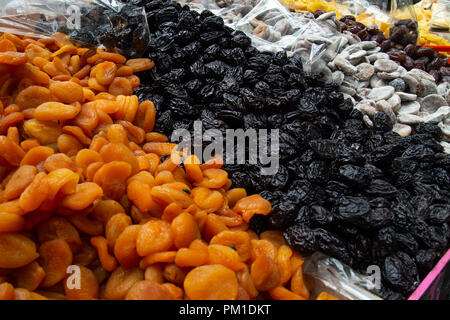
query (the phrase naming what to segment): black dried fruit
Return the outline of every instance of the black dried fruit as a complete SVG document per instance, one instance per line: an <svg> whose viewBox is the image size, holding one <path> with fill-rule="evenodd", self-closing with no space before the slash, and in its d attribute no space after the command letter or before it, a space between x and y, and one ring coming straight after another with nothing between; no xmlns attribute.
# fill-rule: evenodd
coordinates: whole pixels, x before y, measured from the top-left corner
<svg viewBox="0 0 450 320"><path fill-rule="evenodd" d="M201 120L204 130L217 129L223 133L228 129L279 129L279 172L271 176L261 175L259 164L248 163L257 155L249 154L246 162L241 164L224 163L234 187L245 187L249 194L259 193L271 202L273 210L268 216L254 215L250 221L250 228L258 233L271 229L283 230L287 243L302 253L322 251L349 264L358 271L366 272L367 266L375 264L383 268L381 296L389 298L406 298L419 280L424 278L449 244L450 156L444 154L441 144L442 132L436 124L418 124L409 137L402 137L392 131L392 123L382 112L373 116L373 128L363 122L363 114L333 86L326 85L317 77L304 72L301 57L295 54L259 52L244 33L224 26L222 20L206 10L200 14L169 0L144 1L151 37L148 54L155 62L154 68L141 74L141 86L135 90L140 99L154 100L157 111L155 130L170 136L174 129L185 128L192 132L194 120ZM397 40L386 39L381 31L373 27L368 28L350 16L341 18L341 25L365 38L377 41L386 52L409 70L419 64L426 68L440 66L438 72L442 74L448 71L441 57L415 45L413 27L407 20L394 26ZM203 140L203 147L209 144Z"/></svg>

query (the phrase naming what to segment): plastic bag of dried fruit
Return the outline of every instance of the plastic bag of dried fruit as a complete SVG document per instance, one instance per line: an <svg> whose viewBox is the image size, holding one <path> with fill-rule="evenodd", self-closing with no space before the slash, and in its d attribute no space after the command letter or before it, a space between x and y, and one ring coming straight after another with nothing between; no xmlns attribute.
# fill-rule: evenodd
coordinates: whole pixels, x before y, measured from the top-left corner
<svg viewBox="0 0 450 320"><path fill-rule="evenodd" d="M290 54L296 53L300 54L305 64L306 71L314 72L314 63L328 50L340 41L340 34L328 25L320 21L316 21L313 17L306 14L294 14L290 12L279 2L275 0L260 0L252 10L236 23L235 28L244 32L252 39L252 43L260 50L273 52L285 50Z"/></svg>
<svg viewBox="0 0 450 320"><path fill-rule="evenodd" d="M58 32L68 34L73 40L78 41L86 45L103 46L107 48L116 49L129 56L139 56L143 54L149 43L150 39L145 10L141 7L125 4L119 1L112 0L0 0L0 32L4 32L41 37L45 37Z"/></svg>
<svg viewBox="0 0 450 320"><path fill-rule="evenodd" d="M336 0L336 10L341 16L352 15L357 17L357 21L369 26L374 24L378 26L380 30L384 32L386 36L395 34L406 45L410 43L417 43L419 32L417 18L413 4L414 1L408 0Z"/></svg>
<svg viewBox="0 0 450 320"><path fill-rule="evenodd" d="M434 28L444 30L448 30L450 27L450 0L439 0L437 3L433 4L432 9L432 15L430 20L430 24L432 28Z"/></svg>

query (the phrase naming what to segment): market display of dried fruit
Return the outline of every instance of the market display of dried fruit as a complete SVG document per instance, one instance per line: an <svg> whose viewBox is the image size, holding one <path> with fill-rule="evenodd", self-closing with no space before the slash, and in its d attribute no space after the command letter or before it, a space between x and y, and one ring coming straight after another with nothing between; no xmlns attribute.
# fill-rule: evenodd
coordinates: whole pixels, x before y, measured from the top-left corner
<svg viewBox="0 0 450 320"><path fill-rule="evenodd" d="M272 205L259 195L248 196L244 188L231 188L232 182L220 163L213 161L201 164L195 156L186 156L180 165L165 156L174 147L163 134L152 132L156 116L154 104L147 100L140 103L131 90L139 85L139 78L133 73L150 69L155 65L150 59L141 58L128 60L118 53L75 47L60 33L52 39L21 38L4 32L0 41L0 57L2 69L0 135L1 156L0 229L0 300L85 299L167 300L184 299L197 299L243 300L262 297L287 300L338 299L324 292L314 297L303 279L303 257L286 245L281 231L267 231L258 235L248 229L248 222L255 214L268 215ZM71 286L68 269L78 271L81 284L79 288Z"/></svg>
<svg viewBox="0 0 450 320"><path fill-rule="evenodd" d="M0 34L0 300L82 299L173 300L221 299L336 300L335 296L316 290L303 268L304 256L320 251L364 274L369 265L381 267L382 288L372 292L386 299L407 299L449 247L450 239L450 124L448 60L431 49L416 46L417 34L411 21L400 21L391 27L390 38L372 26L366 26L347 15L338 20L334 12L317 11L301 16L332 28L333 41L319 35L297 38L288 50L258 42L261 38L273 44L290 33L286 15L270 8L248 24L253 27L236 30L208 10L197 11L171 0L125 0L118 11L94 4L83 11L83 28L73 31L59 28L73 39L95 47L82 47L61 32L45 38ZM201 121L204 130L215 129L224 134L227 129L279 129L279 168L275 175L262 175L261 166L248 160L243 164L227 163L218 155L202 163L184 150L173 153L179 141L168 140L174 129L193 131L194 121ZM70 286L68 268L80 272L82 288ZM305 56L318 47L324 49L320 56L304 70ZM131 59L113 49L95 48L99 45L109 48L127 49ZM232 2L214 1L218 7L228 7ZM148 21L140 21L144 11Z"/></svg>
<svg viewBox="0 0 450 320"><path fill-rule="evenodd" d="M273 204L272 213L266 217L257 217L249 224L254 231L261 232L269 228L284 230L288 243L301 252L322 251L360 270L371 264L383 266L383 297L396 299L408 297L448 246L449 192L448 157L439 143L442 137L441 129L433 123L416 125L411 136L402 137L391 131L393 125L387 115L378 111L373 118L373 127L366 124L362 115L330 85L326 86L318 79L302 72L301 59L295 55L289 58L283 51L275 54L259 52L252 47L248 37L223 25L223 21L208 11L198 13L176 3L160 0L145 3L151 34L150 56L157 65L142 78L141 86L136 91L140 97L154 101L158 115L155 128L169 134L175 128L192 129L193 120L201 120L205 128L225 129L230 128L280 128L280 168L276 176L261 176L257 165L225 165L236 187L243 187L252 193L260 193Z"/></svg>

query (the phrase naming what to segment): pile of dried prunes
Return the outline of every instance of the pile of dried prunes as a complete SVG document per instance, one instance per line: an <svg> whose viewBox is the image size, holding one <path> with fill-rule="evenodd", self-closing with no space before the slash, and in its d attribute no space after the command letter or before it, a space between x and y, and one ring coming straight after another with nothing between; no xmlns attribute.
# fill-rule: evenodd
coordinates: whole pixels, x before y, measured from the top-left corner
<svg viewBox="0 0 450 320"><path fill-rule="evenodd" d="M392 124L384 113L379 112L372 118L373 126L369 127L363 119L363 115L332 86L327 86L314 76L304 74L299 56L287 57L283 51L275 54L260 52L253 47L249 38L243 33L224 26L222 19L207 11L198 13L185 6L166 0L143 1L135 0L135 4L145 6L151 37L148 54L156 63L155 68L141 75L141 85L136 92L141 98L153 100L157 108L157 121L155 130L170 135L174 129L185 128L192 131L194 120L201 120L205 129L214 128L223 131L228 128L264 128L280 130L280 168L276 175L262 177L259 166L251 164L229 164L225 166L235 187L245 187L250 192L259 193L272 202L273 210L269 216L255 215L249 226L258 233L273 228L282 230L289 245L303 253L321 251L338 259L364 273L369 265L378 265L382 273L382 289L376 292L387 299L404 299L409 296L449 246L450 230L450 156L445 154L439 142L442 135L440 128L433 124L419 124L410 136L402 137L392 132Z"/></svg>

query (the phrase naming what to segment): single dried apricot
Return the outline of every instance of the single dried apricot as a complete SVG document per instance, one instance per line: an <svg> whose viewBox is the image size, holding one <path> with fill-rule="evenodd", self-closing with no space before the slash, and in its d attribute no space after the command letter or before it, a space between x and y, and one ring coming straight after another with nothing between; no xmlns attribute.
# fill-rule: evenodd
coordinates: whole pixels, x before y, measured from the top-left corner
<svg viewBox="0 0 450 320"><path fill-rule="evenodd" d="M134 72L132 67L124 65L124 66L119 67L117 71L116 76L121 77L125 77L133 75L133 71Z"/></svg>
<svg viewBox="0 0 450 320"><path fill-rule="evenodd" d="M209 254L207 245L200 239L196 239L190 244L189 248L182 248L178 250L175 259L175 264L180 267L194 267L203 265L209 263Z"/></svg>
<svg viewBox="0 0 450 320"><path fill-rule="evenodd" d="M178 203L181 207L186 208L190 206L193 202L190 196L186 192L182 191L176 190L165 185L160 186L154 186L151 191L151 195L154 202L164 207L169 204L174 202ZM155 183L155 185L157 181L157 177Z"/></svg>
<svg viewBox="0 0 450 320"><path fill-rule="evenodd" d="M288 282L292 275L291 264L291 259L293 252L291 248L289 246L285 245L281 245L278 249L277 256L277 262L280 269L281 277L281 284L283 285Z"/></svg>
<svg viewBox="0 0 450 320"><path fill-rule="evenodd" d="M212 168L210 169L203 170L203 180L200 182L194 184L197 186L215 189L220 188L227 182L228 177L228 173L225 170Z"/></svg>
<svg viewBox="0 0 450 320"><path fill-rule="evenodd" d="M305 300L305 298L289 290L282 286L278 286L268 291L271 297L276 300Z"/></svg>
<svg viewBox="0 0 450 320"><path fill-rule="evenodd" d="M101 236L99 236L91 238L91 245L97 249L97 251L101 264L103 268L104 269L109 272L113 271L117 266L117 262L115 258L108 253L108 244L106 238L105 238Z"/></svg>
<svg viewBox="0 0 450 320"><path fill-rule="evenodd" d="M76 102L83 102L84 98L84 94L83 89L80 85L72 81L66 81L62 82L58 81L55 81L50 84L49 88L52 94L58 99L62 102L66 104L70 104Z"/></svg>
<svg viewBox="0 0 450 320"><path fill-rule="evenodd" d="M201 231L203 238L209 241L211 239L217 234L218 234L223 231L229 230L228 228L223 221L218 215L214 214L208 214L204 223L202 227L201 226Z"/></svg>
<svg viewBox="0 0 450 320"><path fill-rule="evenodd" d="M28 165L23 165L17 169L14 173L11 178L6 185L3 196L6 200L17 199L20 195L33 180L35 175L38 173L36 167Z"/></svg>
<svg viewBox="0 0 450 320"><path fill-rule="evenodd" d="M35 260L28 265L14 271L13 276L16 281L16 287L23 288L32 291L38 288L41 283L45 277L45 271Z"/></svg>
<svg viewBox="0 0 450 320"><path fill-rule="evenodd" d="M271 259L271 260L276 261L277 257L277 248L270 242L266 240L251 240L252 249L251 258L252 261L256 260L259 256L264 255L265 255Z"/></svg>
<svg viewBox="0 0 450 320"><path fill-rule="evenodd" d="M123 77L116 77L110 84L107 90L101 90L103 91L107 91L111 94L117 96L121 95L128 96L132 95L133 91L132 85L128 79Z"/></svg>
<svg viewBox="0 0 450 320"><path fill-rule="evenodd" d="M247 232L241 231L222 231L214 236L211 240L209 244L219 244L230 247L237 251L238 255L239 255L240 261L244 262L250 259L251 255L251 246L250 237Z"/></svg>
<svg viewBox="0 0 450 320"><path fill-rule="evenodd" d="M228 203L229 207L233 207L239 200L246 197L247 195L247 193L245 189L243 188L235 188L227 191L226 196L227 194Z"/></svg>
<svg viewBox="0 0 450 320"><path fill-rule="evenodd" d="M309 299L310 295L310 293L304 282L303 277L303 269L301 265L293 274L291 280L291 291L301 296L305 299Z"/></svg>
<svg viewBox="0 0 450 320"><path fill-rule="evenodd" d="M142 128L146 133L151 135L150 131L152 131L154 127L156 116L156 109L154 103L147 100L140 103L137 113L136 120L136 125ZM149 140L146 135L146 141L165 142L167 141L167 138L164 140L161 139L162 134L159 134L159 139L155 140Z"/></svg>
<svg viewBox="0 0 450 320"><path fill-rule="evenodd" d="M127 269L120 266L115 269L109 278L106 284L105 293L105 298L108 300L120 300L125 298L128 292L133 285L140 281L144 280L144 273L141 269L137 268L131 268Z"/></svg>
<svg viewBox="0 0 450 320"><path fill-rule="evenodd" d="M108 248L112 253L117 239L124 230L128 226L132 225L132 221L130 217L124 213L118 213L114 215L106 222L105 233L108 244Z"/></svg>
<svg viewBox="0 0 450 320"><path fill-rule="evenodd" d="M48 176L44 172L40 172L35 176L33 180L22 193L19 199L19 204L22 209L26 212L30 212L36 210L43 202L46 198L50 191L50 186Z"/></svg>
<svg viewBox="0 0 450 320"><path fill-rule="evenodd" d="M36 57L39 57L44 59L48 61L47 62L51 59L51 55L50 51L43 48L35 44L30 44L26 47L25 51L25 55L26 54L29 61L33 61Z"/></svg>
<svg viewBox="0 0 450 320"><path fill-rule="evenodd" d="M174 299L170 291L165 287L159 284L152 281L147 280L143 280L134 284L129 290L126 296L125 300L172 300Z"/></svg>
<svg viewBox="0 0 450 320"><path fill-rule="evenodd" d="M13 42L7 39L2 39L0 42L0 52L12 51L17 52L17 49Z"/></svg>
<svg viewBox="0 0 450 320"><path fill-rule="evenodd" d="M89 219L89 217L85 215L81 214L71 214L67 217L71 223L74 224L77 229L82 232L90 236L98 236L102 234L104 229L103 225L102 223L95 220Z"/></svg>
<svg viewBox="0 0 450 320"><path fill-rule="evenodd" d="M77 265L73 267L79 268L79 272L77 274L73 274L74 278L70 276L63 281L65 295L68 300L86 300L97 299L99 294L99 286L96 278L92 270L81 265ZM79 283L75 282L79 280Z"/></svg>
<svg viewBox="0 0 450 320"><path fill-rule="evenodd" d="M33 261L39 256L36 251L36 247L35 243L28 238L20 234L14 233L0 233L0 268L19 268L29 264Z"/></svg>
<svg viewBox="0 0 450 320"><path fill-rule="evenodd" d="M211 244L208 246L209 258L209 264L220 264L225 266L234 271L240 271L245 265L240 261L238 253L230 247L222 245L216 244Z"/></svg>
<svg viewBox="0 0 450 320"><path fill-rule="evenodd" d="M144 224L139 232L137 239L136 246L137 251L140 256L146 256L152 253L156 252L165 251L169 249L173 244L173 234L169 223L161 220L151 220Z"/></svg>
<svg viewBox="0 0 450 320"><path fill-rule="evenodd" d="M244 268L236 272L239 284L248 294L251 298L255 298L259 293L257 289L255 287L248 268L247 265L244 265Z"/></svg>
<svg viewBox="0 0 450 320"><path fill-rule="evenodd" d="M97 126L99 122L99 118L98 113L96 110L95 106L87 104L84 104L79 114L72 120L74 124L78 126L83 129L83 130L87 135L92 136L92 132Z"/></svg>
<svg viewBox="0 0 450 320"><path fill-rule="evenodd" d="M162 286L168 289L170 292L174 300L182 300L184 295L184 293L182 289L171 283L163 283Z"/></svg>
<svg viewBox="0 0 450 320"><path fill-rule="evenodd" d="M145 280L148 280L153 281L160 284L164 283L164 280L162 266L159 264L155 264L148 266L145 270L144 276Z"/></svg>
<svg viewBox="0 0 450 320"><path fill-rule="evenodd" d="M81 106L65 104L57 102L45 102L40 105L35 109L33 114L35 119L43 121L48 120L66 120L75 118L81 110Z"/></svg>
<svg viewBox="0 0 450 320"><path fill-rule="evenodd" d="M93 181L102 187L104 194L108 197L112 199L119 199L125 191L126 187L126 179L130 176L132 172L132 168L127 162L121 161L113 161L103 165L94 175Z"/></svg>
<svg viewBox="0 0 450 320"><path fill-rule="evenodd" d="M143 71L148 70L154 67L155 64L154 63L151 59L145 58L138 58L134 59L130 59L124 64L127 66L128 66L132 68L134 73Z"/></svg>
<svg viewBox="0 0 450 320"><path fill-rule="evenodd" d="M233 210L242 215L245 222L249 222L255 213L256 214L268 215L271 211L272 208L270 202L260 196L260 195L256 194L241 199L237 201L236 205L234 206Z"/></svg>
<svg viewBox="0 0 450 320"><path fill-rule="evenodd" d="M0 118L0 134L5 134L7 133L9 129L11 129L20 122L24 120L24 114L21 112L15 112L7 113L7 109L5 109L4 116ZM19 143L19 140L14 142ZM16 110L19 111L21 110Z"/></svg>
<svg viewBox="0 0 450 320"><path fill-rule="evenodd" d="M120 203L114 200L99 200L95 205L92 212L91 211L91 216L96 220L106 225L110 218L116 214L125 212L125 210L121 205Z"/></svg>
<svg viewBox="0 0 450 320"><path fill-rule="evenodd" d="M116 241L114 249L114 255L120 264L121 265L126 268L136 267L141 259L137 252L136 247L137 239L139 234L142 227L141 225L132 225L125 228Z"/></svg>
<svg viewBox="0 0 450 320"><path fill-rule="evenodd" d="M47 176L47 179L49 188L48 199L54 199L57 194L64 195L75 193L80 176L72 171L66 168L61 168L50 172Z"/></svg>
<svg viewBox="0 0 450 320"><path fill-rule="evenodd" d="M176 251L164 251L162 252L156 252L149 255L144 258L140 261L140 267L141 269L145 269L149 266L156 263L174 263L176 255Z"/></svg>
<svg viewBox="0 0 450 320"><path fill-rule="evenodd" d="M54 150L52 148L45 146L39 146L29 150L25 155L21 161L21 166L28 165L35 166L41 162L41 161L45 161L48 157L54 154Z"/></svg>
<svg viewBox="0 0 450 320"><path fill-rule="evenodd" d="M20 165L20 160L24 157L25 153L20 147L20 146L11 139L5 136L0 136L0 160L3 160L8 164L16 167Z"/></svg>
<svg viewBox="0 0 450 320"><path fill-rule="evenodd" d="M10 283L6 282L2 283L0 283L0 300L13 300L15 299L15 295L14 288Z"/></svg>
<svg viewBox="0 0 450 320"><path fill-rule="evenodd" d="M231 270L221 265L208 265L194 268L187 275L184 282L184 289L187 297L191 300L232 300L236 299L238 292L238 282L235 273Z"/></svg>
<svg viewBox="0 0 450 320"><path fill-rule="evenodd" d="M58 153L50 155L45 161L44 164L44 168L49 172L59 169L64 168L68 169L75 172L77 171L77 167L74 161L70 157L63 153Z"/></svg>
<svg viewBox="0 0 450 320"><path fill-rule="evenodd" d="M191 181L196 182L201 182L203 179L203 173L200 168L200 162L196 156L194 155L190 155L192 156L187 157L184 163L184 165L186 172L187 176Z"/></svg>
<svg viewBox="0 0 450 320"><path fill-rule="evenodd" d="M39 141L36 139L25 139L27 140L23 140L20 144L21 148L26 152L35 147L40 145Z"/></svg>
<svg viewBox="0 0 450 320"><path fill-rule="evenodd" d="M25 225L25 221L23 217L17 214L4 212L0 212L0 233L14 232L18 232L22 230L23 229Z"/></svg>
<svg viewBox="0 0 450 320"><path fill-rule="evenodd" d="M251 266L251 272L250 270L251 277L256 289L263 291L267 291L280 285L281 280L281 276L279 268L277 264L270 258L265 254L261 254L263 255L258 256Z"/></svg>
<svg viewBox="0 0 450 320"><path fill-rule="evenodd" d="M176 248L187 248L193 240L200 238L200 232L197 223L192 215L186 212L180 214L173 219L171 223L171 228L174 238L174 244Z"/></svg>
<svg viewBox="0 0 450 320"><path fill-rule="evenodd" d="M46 145L56 143L58 138L61 134L61 128L58 123L51 121L40 121L36 119L25 120L23 126L25 133L29 136L37 139L42 145Z"/></svg>
<svg viewBox="0 0 450 320"><path fill-rule="evenodd" d="M279 230L267 230L269 231L262 232L260 235L260 239L262 240L266 240L270 242L277 248L279 248L281 246L286 244L286 243L283 236L283 232Z"/></svg>
<svg viewBox="0 0 450 320"><path fill-rule="evenodd" d="M122 143L110 143L101 148L100 152L99 152L104 162L107 163L114 161L122 161L128 163L131 167L131 172L134 176L139 170L139 165L137 160L135 156L131 150ZM126 137L126 131L125 134Z"/></svg>
<svg viewBox="0 0 450 320"><path fill-rule="evenodd" d="M197 187L192 189L191 193L194 201L196 205L202 209L206 210L208 212L214 212L218 210L222 207L224 201L224 197L219 191L210 189L205 187Z"/></svg>
<svg viewBox="0 0 450 320"><path fill-rule="evenodd" d="M152 187L148 184L138 180L133 180L128 183L127 190L127 195L130 201L132 201L138 209L142 212L149 212L152 207L152 202L151 191Z"/></svg>
<svg viewBox="0 0 450 320"><path fill-rule="evenodd" d="M340 299L326 292L322 292L317 296L316 300L340 300Z"/></svg>
<svg viewBox="0 0 450 320"><path fill-rule="evenodd" d="M92 140L88 137L86 135L82 129L82 128L75 126L64 126L62 129L63 132L71 135L78 139L79 141L80 142L85 145L90 145L91 141Z"/></svg>
<svg viewBox="0 0 450 320"><path fill-rule="evenodd" d="M45 287L49 287L54 285L60 281L66 276L66 272L67 268L72 262L72 253L66 241L61 239L56 239L45 242L41 245L39 249L41 266L45 270L46 276L39 286Z"/></svg>
<svg viewBox="0 0 450 320"><path fill-rule="evenodd" d="M5 51L7 52L1 52L0 55L0 63L16 66L22 65L26 63L28 59L24 52Z"/></svg>
<svg viewBox="0 0 450 320"><path fill-rule="evenodd" d="M103 193L102 188L95 183L89 182L85 182L77 185L76 188L75 193L73 193L64 197L61 202L61 205L67 208L74 210L82 210L86 208L90 205L96 200L102 197Z"/></svg>
<svg viewBox="0 0 450 320"><path fill-rule="evenodd" d="M107 86L114 80L117 72L117 67L115 63L107 61L97 64L95 68L96 70L95 76L99 84Z"/></svg>

